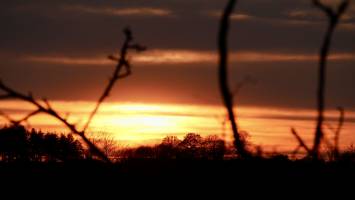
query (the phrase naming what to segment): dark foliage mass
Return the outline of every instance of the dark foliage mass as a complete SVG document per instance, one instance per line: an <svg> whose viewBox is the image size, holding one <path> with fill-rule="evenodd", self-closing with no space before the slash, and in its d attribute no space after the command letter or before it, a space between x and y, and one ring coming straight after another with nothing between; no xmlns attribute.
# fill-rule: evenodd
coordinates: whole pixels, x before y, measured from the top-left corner
<svg viewBox="0 0 355 200"><path fill-rule="evenodd" d="M0 160L4 162L23 161L45 162L54 161L65 161L83 159L84 157L84 151L82 146L80 142L74 138L72 134L64 135L59 135L52 133L45 133L32 129L31 131L27 131L24 127L20 126L12 126L0 129Z"/></svg>
<svg viewBox="0 0 355 200"><path fill-rule="evenodd" d="M141 147L123 150L119 155L120 158L124 160L137 159L155 159L164 160L168 159L187 160L223 160L226 148L225 147L225 142L216 136L209 136L204 138L197 134L193 133L188 133L183 140L179 140L176 136L168 136L164 138L160 144L153 147L145 146L141 146Z"/></svg>
<svg viewBox="0 0 355 200"><path fill-rule="evenodd" d="M22 126L11 126L0 129L0 161L7 162L19 161L42 162L58 162L88 159L93 159L89 150L83 148L79 140L75 139L72 134L60 135L53 133L45 133L33 129L29 131ZM226 148L224 141L215 136L209 136L204 138L197 134L193 133L188 133L183 140L179 140L176 136L168 136L162 140L160 144L153 146L142 146L135 148L126 148L118 149L117 144L113 143L109 146L115 150L106 155L116 161L142 159L166 159L193 160L197 159L218 160L223 160ZM100 142L104 142L108 139L102 138Z"/></svg>

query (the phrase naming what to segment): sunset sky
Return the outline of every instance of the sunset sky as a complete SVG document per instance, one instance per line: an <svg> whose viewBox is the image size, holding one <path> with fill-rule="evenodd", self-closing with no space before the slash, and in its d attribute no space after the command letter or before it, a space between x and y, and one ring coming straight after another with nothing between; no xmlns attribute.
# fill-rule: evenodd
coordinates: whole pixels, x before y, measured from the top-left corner
<svg viewBox="0 0 355 200"><path fill-rule="evenodd" d="M132 76L118 82L103 109L107 111L111 111L111 115L104 112L97 118L96 125L103 125L99 129L120 135L115 130L121 127L126 133L117 138L125 140L141 138L146 139L160 138L164 134L181 134L193 131L209 134L219 134L221 119L224 113L217 83L217 44L216 40L220 13L227 1L223 0L110 0L103 1L93 0L55 0L51 1L39 0L6 0L0 2L0 21L1 25L0 38L0 76L7 84L24 92L31 91L38 97L45 97L56 102L63 112L74 112L74 119L90 111L80 112L72 108L82 107L87 110L101 93L115 65L106 57L111 54L117 54L124 38L121 30L127 26L131 27L136 41L147 46L149 50L140 54L131 54L133 70ZM232 20L230 38L230 85L235 86L247 77L252 79L253 83L247 84L238 94L236 101L242 128L246 129L258 144L272 144L267 138L273 134L285 134L285 140L293 140L289 130L290 125L301 128L306 127L308 133L312 133L315 99L318 52L326 26L325 16L307 0L240 0ZM355 6L354 1L336 31L331 51L327 80L327 107L333 111L329 115L335 124L337 114L334 110L339 105L347 110L347 124L344 130L346 145L355 142L355 136L350 135L355 126L355 95L353 86L355 85ZM16 115L29 109L15 102L0 102L0 109ZM273 141L276 145L284 143L281 139L275 136ZM132 129L140 123L144 131ZM33 123L40 126L41 119ZM158 132L159 136L148 136ZM47 127L52 123L46 122Z"/></svg>

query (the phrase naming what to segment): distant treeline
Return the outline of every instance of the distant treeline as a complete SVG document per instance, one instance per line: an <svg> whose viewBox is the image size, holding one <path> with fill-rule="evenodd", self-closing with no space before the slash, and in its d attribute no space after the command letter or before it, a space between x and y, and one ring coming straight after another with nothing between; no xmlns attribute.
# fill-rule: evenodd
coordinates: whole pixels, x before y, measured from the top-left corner
<svg viewBox="0 0 355 200"><path fill-rule="evenodd" d="M18 161L35 161L39 162L54 161L62 161L84 159L84 150L81 144L78 140L74 139L73 135L69 134L66 135L62 134L60 135L52 133L44 133L33 129L30 131L26 130L23 126L11 126L0 129L0 160L5 162Z"/></svg>
<svg viewBox="0 0 355 200"><path fill-rule="evenodd" d="M21 161L46 162L60 162L72 160L93 159L89 151L83 147L80 141L74 138L73 134L66 134L46 133L34 129L30 130L26 130L23 126L8 126L0 129L0 161L6 162ZM93 143L105 150L104 153L114 161L129 159L200 159L219 160L223 159L226 151L225 142L216 136L208 136L204 138L197 134L193 133L188 133L182 141L175 136L168 136L164 138L160 144L153 146L142 146L134 148L120 148L117 142L110 138L105 137L97 139L92 139Z"/></svg>
<svg viewBox="0 0 355 200"><path fill-rule="evenodd" d="M136 148L129 148L123 149L118 152L118 157L121 159L150 158L159 159L200 159L219 160L223 159L226 151L225 142L216 136L208 136L204 138L197 134L193 133L190 133L185 136L183 140L179 140L176 136L168 136L164 138L160 144L152 147L150 146L143 146Z"/></svg>
<svg viewBox="0 0 355 200"><path fill-rule="evenodd" d="M46 133L34 129L28 130L21 126L0 127L0 161L5 162L23 161L34 162L62 162L75 160L96 159L82 143L71 134ZM230 147L226 147L225 141L214 135L203 137L198 134L193 133L189 133L181 140L175 136L168 136L163 139L161 143L153 146L125 147L120 146L118 142L111 137L104 136L91 139L92 143L104 150L105 155L114 162L119 161L143 159L172 160L222 160L228 156L234 155L234 149ZM355 147L351 145L347 150L341 152L339 156L335 158L333 151L329 150L324 152L325 160L332 161L349 161L355 163ZM275 153L269 156L264 156L261 149L253 154L253 158L269 158L276 157L285 159L289 159L288 155L275 152Z"/></svg>

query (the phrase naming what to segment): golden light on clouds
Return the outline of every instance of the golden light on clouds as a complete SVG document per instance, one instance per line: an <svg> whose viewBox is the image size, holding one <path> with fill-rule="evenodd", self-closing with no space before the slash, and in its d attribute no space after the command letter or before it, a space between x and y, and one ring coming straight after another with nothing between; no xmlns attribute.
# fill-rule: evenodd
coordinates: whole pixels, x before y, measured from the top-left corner
<svg viewBox="0 0 355 200"><path fill-rule="evenodd" d="M32 62L45 63L55 64L72 65L106 65L114 63L104 57L98 57L94 58L90 57L86 58L82 57L74 57L56 56L28 56L24 58L24 60Z"/></svg>
<svg viewBox="0 0 355 200"><path fill-rule="evenodd" d="M129 145L136 144L146 144L152 141L158 142L167 135L175 135L181 138L189 132L193 132L198 133L204 136L209 135L228 136L224 139L231 142L232 136L228 126L223 127L223 122L227 118L223 106L171 104L155 104L124 102L114 102L112 103L104 103L94 120L88 134L101 133L105 133L110 134L119 141ZM312 110L298 109L287 109L267 107L254 107L244 106L237 109L239 120L239 125L241 129L247 131L253 144L261 144L267 149L271 150L276 147L279 150L289 150L297 144L290 132L290 127L295 127L306 141L311 143L314 130L314 118L316 113ZM70 112L69 121L75 123L80 127L84 122L89 113L94 106L94 102L76 102L56 101L52 103L53 107L63 115ZM31 126L40 129L61 132L68 131L56 120L45 115L38 115L30 120ZM12 101L6 101L0 105L0 109L5 111L14 118L20 118L34 108L25 103ZM341 143L343 147L350 145L354 140L352 131L355 127L355 112L347 112L345 125L342 131ZM336 110L331 110L327 112L327 123L336 126L338 114ZM329 137L331 137L332 131L326 130ZM0 124L7 122L1 117ZM223 134L224 127L227 131Z"/></svg>
<svg viewBox="0 0 355 200"><path fill-rule="evenodd" d="M93 7L87 6L78 5L74 6L65 6L64 9L66 10L80 12L92 14L110 15L115 16L168 16L172 14L172 11L167 9L150 7L141 7L123 8L103 7L97 7L91 6Z"/></svg>
<svg viewBox="0 0 355 200"><path fill-rule="evenodd" d="M257 22L273 24L292 25L300 26L321 25L326 22L326 18L322 12L311 10L290 10L282 14L285 16L275 17L266 17L256 16L246 13L235 13L230 16L233 21L250 21L252 20ZM348 11L341 18L346 21L339 22L339 28L345 30L351 31L355 30L355 23L351 20L355 19L355 7L353 4ZM216 18L221 18L221 11L210 11L206 12L208 16ZM327 3L335 3L330 1Z"/></svg>
<svg viewBox="0 0 355 200"><path fill-rule="evenodd" d="M218 56L216 52L208 51L184 50L166 49L153 49L143 53L135 55L132 59L135 62L145 64L178 64L201 63L217 63L218 59ZM231 62L244 62L248 63L267 62L299 62L318 61L318 55L314 54L281 53L275 52L232 52L229 58ZM102 56L86 57L77 57L55 56L32 56L24 57L24 60L34 62L58 64L71 65L111 65L114 63L108 59L103 54ZM355 53L334 53L329 56L329 61L355 61Z"/></svg>
<svg viewBox="0 0 355 200"><path fill-rule="evenodd" d="M239 13L234 13L236 14L232 14L231 17L232 20L236 20L240 21L249 20L255 17L252 16L247 14ZM206 13L209 14L207 15L214 17L219 17L217 18L221 17L222 13L219 11L211 11Z"/></svg>

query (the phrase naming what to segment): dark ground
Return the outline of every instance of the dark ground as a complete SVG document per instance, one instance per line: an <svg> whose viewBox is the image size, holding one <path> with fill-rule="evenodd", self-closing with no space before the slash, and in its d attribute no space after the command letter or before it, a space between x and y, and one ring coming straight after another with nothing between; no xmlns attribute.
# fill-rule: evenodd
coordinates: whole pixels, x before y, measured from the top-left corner
<svg viewBox="0 0 355 200"><path fill-rule="evenodd" d="M242 179L246 180L250 179L262 179L266 180L270 179L284 181L288 182L292 180L298 181L327 180L355 180L355 163L349 162L313 162L305 160L293 161L281 158L273 159L233 160L222 160L218 161L206 160L165 160L143 159L134 159L125 161L115 164L107 164L97 161L86 160L55 163L16 162L10 163L0 163L0 177L2 180L7 179L24 179L29 180L33 179L66 180L78 181L87 179L118 180L148 179L153 180L196 182L210 179L223 181L229 179L233 180Z"/></svg>
<svg viewBox="0 0 355 200"><path fill-rule="evenodd" d="M101 199L108 198L125 196L125 200L129 196L148 198L162 197L167 200L176 198L183 199L193 197L207 197L217 199L227 198L232 199L247 199L245 198L235 198L240 196L255 197L261 196L264 198L277 196L286 199L296 196L308 199L309 195L315 194L323 196L330 194L336 194L338 199L342 199L339 195L347 195L347 199L353 199L355 174L355 164L351 162L336 162L332 163L304 161L292 161L281 158L272 159L234 160L209 161L205 160L130 160L111 165L95 161L76 161L61 163L0 163L0 193L7 192L11 189L16 189L11 194L20 196L24 193L32 197L42 196L42 191L49 192L52 196L47 197L63 196L67 197L74 192L81 200L83 196L101 195Z"/></svg>

